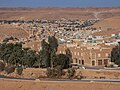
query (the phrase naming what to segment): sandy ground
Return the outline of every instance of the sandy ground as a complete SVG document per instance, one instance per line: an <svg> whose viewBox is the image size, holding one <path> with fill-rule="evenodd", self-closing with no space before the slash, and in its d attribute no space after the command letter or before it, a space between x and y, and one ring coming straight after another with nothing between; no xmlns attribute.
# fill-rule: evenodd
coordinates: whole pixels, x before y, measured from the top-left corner
<svg viewBox="0 0 120 90"><path fill-rule="evenodd" d="M0 79L0 90L120 90L120 83L109 83L109 82L107 83L103 82L105 83L101 83L99 82L100 83L92 82L58 82L42 81L20 81L14 80Z"/></svg>
<svg viewBox="0 0 120 90"><path fill-rule="evenodd" d="M80 75L84 76L89 79L101 79L99 78L106 79L119 79L120 77L120 71L118 70L77 70L78 76ZM81 72L81 73L80 74L80 72Z"/></svg>
<svg viewBox="0 0 120 90"><path fill-rule="evenodd" d="M6 38L11 36L19 38L27 38L28 37L28 33L25 32L20 26L10 25L4 24L6 25L0 25L0 40L2 40Z"/></svg>
<svg viewBox="0 0 120 90"><path fill-rule="evenodd" d="M115 83L111 82L59 82L45 81L41 81L37 80L33 81L19 80L2 79L0 79L0 90L120 90L120 83L114 82ZM115 71L111 70L99 70L101 71L97 70L77 70L77 75L78 75L82 73L82 75L86 76L88 78L101 79L98 77L105 77L105 79L112 78L110 79L115 78L120 78L120 72L116 70ZM23 71L23 75L21 76L14 76L16 77L20 77L33 78L46 77L46 69L40 69L28 68ZM17 74L13 73L8 76L13 76Z"/></svg>
<svg viewBox="0 0 120 90"><path fill-rule="evenodd" d="M93 34L93 36L98 35L98 36L101 35L106 35L111 36L111 34L116 34L120 33L120 16L115 16L117 17L108 18L103 20L99 22L92 26L98 29L99 29L103 30L101 32L97 32Z"/></svg>
<svg viewBox="0 0 120 90"><path fill-rule="evenodd" d="M21 20L25 20L40 19L60 19L64 18L69 19L92 19L99 18L101 19L108 18L116 16L120 16L120 7L103 8L90 7L86 8L32 8L34 9L30 8L0 8L0 19L7 20L15 19L18 20L18 19Z"/></svg>

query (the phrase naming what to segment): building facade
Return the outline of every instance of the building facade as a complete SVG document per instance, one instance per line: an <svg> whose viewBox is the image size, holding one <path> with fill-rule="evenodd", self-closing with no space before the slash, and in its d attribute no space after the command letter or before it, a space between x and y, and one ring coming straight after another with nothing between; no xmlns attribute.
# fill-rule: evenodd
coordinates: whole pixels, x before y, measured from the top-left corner
<svg viewBox="0 0 120 90"><path fill-rule="evenodd" d="M70 51L72 55L73 64L79 64L77 65L81 64L79 65L92 66L103 66L101 67L109 65L110 61L111 61L110 58L110 54L112 49L109 47L94 46L83 46L79 47L81 46L77 47L73 46L74 47L68 47L64 45L60 45L62 46L59 46L58 51L58 53L66 54L65 50L68 48Z"/></svg>

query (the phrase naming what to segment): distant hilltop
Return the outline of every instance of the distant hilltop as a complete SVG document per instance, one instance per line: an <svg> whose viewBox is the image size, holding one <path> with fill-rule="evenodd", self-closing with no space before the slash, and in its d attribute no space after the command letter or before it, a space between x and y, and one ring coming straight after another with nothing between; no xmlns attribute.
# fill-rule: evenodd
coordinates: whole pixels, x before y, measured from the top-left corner
<svg viewBox="0 0 120 90"><path fill-rule="evenodd" d="M120 7L84 7L82 8L0 8L0 20L26 20L41 19L64 19L62 18L67 19L103 19L110 18L116 16L120 16Z"/></svg>

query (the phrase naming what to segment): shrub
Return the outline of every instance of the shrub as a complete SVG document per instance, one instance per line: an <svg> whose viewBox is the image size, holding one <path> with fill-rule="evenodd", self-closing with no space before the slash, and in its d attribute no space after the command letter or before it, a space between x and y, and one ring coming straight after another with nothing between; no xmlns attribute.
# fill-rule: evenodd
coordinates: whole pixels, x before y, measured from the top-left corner
<svg viewBox="0 0 120 90"><path fill-rule="evenodd" d="M19 67L16 68L16 73L20 75L22 74L23 68L19 66Z"/></svg>
<svg viewBox="0 0 120 90"><path fill-rule="evenodd" d="M69 79L71 79L75 74L75 69L73 68L68 68L67 73Z"/></svg>
<svg viewBox="0 0 120 90"><path fill-rule="evenodd" d="M53 76L53 69L51 68L47 68L47 77L50 78Z"/></svg>
<svg viewBox="0 0 120 90"><path fill-rule="evenodd" d="M0 61L0 72L4 70L5 66L5 64L4 63Z"/></svg>
<svg viewBox="0 0 120 90"><path fill-rule="evenodd" d="M62 75L62 71L61 66L57 66L53 68L47 68L47 77L50 78L60 78Z"/></svg>
<svg viewBox="0 0 120 90"><path fill-rule="evenodd" d="M9 65L5 67L5 71L8 75L9 74L15 71L15 66L11 65Z"/></svg>

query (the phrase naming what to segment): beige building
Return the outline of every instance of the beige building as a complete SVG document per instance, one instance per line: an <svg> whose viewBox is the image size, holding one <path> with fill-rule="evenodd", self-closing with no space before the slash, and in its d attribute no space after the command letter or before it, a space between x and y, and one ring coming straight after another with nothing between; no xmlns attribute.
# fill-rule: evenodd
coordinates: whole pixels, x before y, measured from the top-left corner
<svg viewBox="0 0 120 90"><path fill-rule="evenodd" d="M78 47L72 46L74 47L70 47L64 46L66 45L61 45L60 47L59 45L58 52L58 53L62 53L65 54L66 47L67 48L69 48L70 52L71 51L73 63L76 64L84 65L89 66L106 66L108 65L110 61L110 57L109 56L111 52L111 47L107 47L95 46L84 46Z"/></svg>

